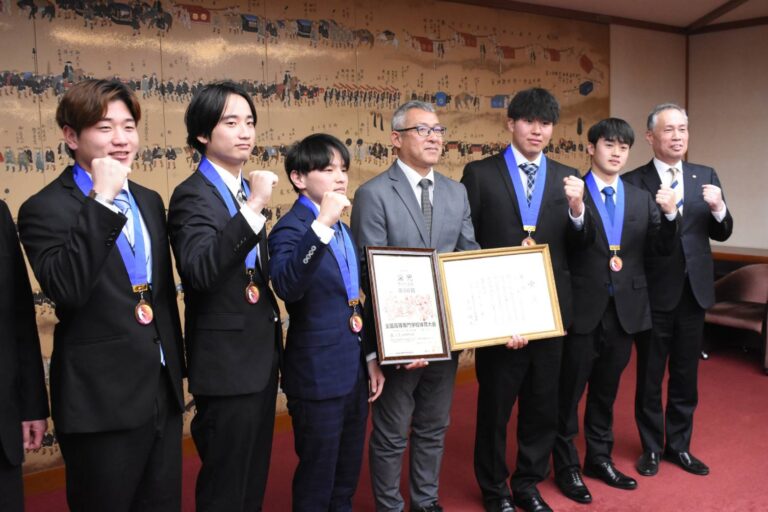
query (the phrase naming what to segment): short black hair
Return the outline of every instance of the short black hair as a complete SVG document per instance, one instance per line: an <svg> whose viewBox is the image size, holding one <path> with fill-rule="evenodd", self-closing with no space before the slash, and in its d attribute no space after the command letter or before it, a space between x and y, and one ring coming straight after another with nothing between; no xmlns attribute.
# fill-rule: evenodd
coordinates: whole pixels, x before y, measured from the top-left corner
<svg viewBox="0 0 768 512"><path fill-rule="evenodd" d="M206 145L198 140L199 135L210 139L213 130L220 120L228 99L231 94L239 95L246 100L253 116L255 125L257 118L256 110L252 98L243 87L231 81L218 81L203 86L195 95L187 108L185 115L185 122L187 129L187 144L204 155L206 151Z"/></svg>
<svg viewBox="0 0 768 512"><path fill-rule="evenodd" d="M608 118L600 121L591 127L588 132L588 140L591 144L596 145L599 139L603 138L604 140L618 142L622 144L628 144L631 148L635 139L634 131L628 123L622 119L618 118Z"/></svg>
<svg viewBox="0 0 768 512"><path fill-rule="evenodd" d="M558 102L550 92L542 88L531 88L519 92L513 97L508 106L507 113L508 118L513 120L524 119L536 119L555 124L559 121L560 107Z"/></svg>
<svg viewBox="0 0 768 512"><path fill-rule="evenodd" d="M285 168L289 181L296 192L300 192L290 179L291 172L295 171L302 175L306 175L311 171L323 169L331 163L334 150L338 151L344 163L345 168L349 169L350 155L346 146L337 138L331 135L323 133L317 133L308 136L290 146L287 151L285 159Z"/></svg>

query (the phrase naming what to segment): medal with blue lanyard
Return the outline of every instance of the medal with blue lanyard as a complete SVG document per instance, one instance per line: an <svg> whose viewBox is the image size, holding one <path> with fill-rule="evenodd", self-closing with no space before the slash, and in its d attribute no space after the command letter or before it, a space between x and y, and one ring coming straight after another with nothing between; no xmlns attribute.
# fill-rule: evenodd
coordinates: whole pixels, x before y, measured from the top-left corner
<svg viewBox="0 0 768 512"><path fill-rule="evenodd" d="M535 187L531 199L530 205L528 204L525 187L520 177L519 169L510 144L504 152L504 156L512 183L515 191L523 225L523 229L528 232L528 236L522 241L522 246L531 246L536 244L533 235L536 230L536 226L542 202L546 180L547 166L547 161L546 156L542 155L541 162L536 175L536 180L540 185Z"/></svg>
<svg viewBox="0 0 768 512"><path fill-rule="evenodd" d="M619 272L623 266L623 261L618 255L620 248L622 234L624 213L625 209L624 198L624 188L623 183L620 177L616 180L615 206L614 219L610 218L601 194L593 175L590 171L584 178L588 190L596 206L601 219L609 246L613 254L609 261L609 268L614 272Z"/></svg>
<svg viewBox="0 0 768 512"><path fill-rule="evenodd" d="M330 249L336 260L346 289L348 304L352 309L352 313L349 319L349 326L352 332L356 333L360 333L363 327L363 319L360 313L359 286L359 271L352 240L342 222L340 220L337 224L343 239L344 246L340 247L334 236L330 242ZM298 201L305 206L317 217L319 213L317 208L313 202L306 196L300 195Z"/></svg>
<svg viewBox="0 0 768 512"><path fill-rule="evenodd" d="M235 202L229 189L226 185L217 171L206 158L202 158L198 170L213 184L221 197L223 199L231 217L235 217L239 210ZM252 304L256 304L260 297L260 292L258 287L254 281L258 248L258 244L248 252L245 261L246 273L248 277L248 283L245 289L245 298L248 303ZM242 179L242 185L247 198L250 194L249 185Z"/></svg>
<svg viewBox="0 0 768 512"><path fill-rule="evenodd" d="M144 292L149 290L147 263L143 232L138 207L132 194L128 193L128 198L133 215L132 215L134 239L134 244L132 248L123 230L117 238L116 244L128 274L134 293L139 293L139 300L134 310L135 319L142 325L147 325L151 323L154 315L152 307L144 297ZM89 195L93 187L93 183L91 178L84 169L75 163L73 170L73 178L78 187L85 196Z"/></svg>

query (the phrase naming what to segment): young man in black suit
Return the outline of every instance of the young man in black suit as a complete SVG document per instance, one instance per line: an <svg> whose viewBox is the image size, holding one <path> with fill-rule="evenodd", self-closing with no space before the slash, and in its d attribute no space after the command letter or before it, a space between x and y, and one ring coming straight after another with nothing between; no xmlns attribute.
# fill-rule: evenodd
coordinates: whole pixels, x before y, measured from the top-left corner
<svg viewBox="0 0 768 512"><path fill-rule="evenodd" d="M673 188L681 218L679 231L671 254L647 259L646 264L653 327L651 332L637 339L638 362L635 413L643 450L636 466L642 476L652 476L658 472L661 455L690 473L703 476L709 473L709 468L690 453L694 411L698 402L697 382L698 362L701 350L705 310L714 304L713 264L709 239L725 242L733 231L733 220L726 206L717 174L712 168L683 161L688 145L688 119L685 110L675 104L663 104L654 108L648 117L646 139L653 149L654 157L649 163L628 173L623 177L625 181L655 194L663 184ZM669 369L666 410L662 409L662 381L668 365Z"/></svg>
<svg viewBox="0 0 768 512"><path fill-rule="evenodd" d="M176 511L181 507L181 462L183 347L167 236L164 204L158 193L127 180L139 143L137 124L142 111L133 92L120 82L89 79L72 86L61 99L55 116L76 163L22 205L19 215L20 237L42 291L55 303L58 320L55 330L50 375L53 420L66 467L67 502L71 510Z"/></svg>
<svg viewBox="0 0 768 512"><path fill-rule="evenodd" d="M509 104L507 125L511 135L511 144L504 152L465 166L462 182L467 189L476 238L483 249L538 243L549 244L563 324L567 330L572 322L571 284L567 252L587 246L594 237L591 215L583 203L584 183L578 176L578 171L548 158L543 153L551 138L554 125L559 120L559 104L549 92L539 87L518 92ZM514 335L508 344L478 349L475 353L479 389L475 451L475 474L482 491L486 510L508 512L516 505L524 510L541 512L550 510L535 485L546 478L549 470L549 461L557 430L557 379L552 377L559 374L563 339L559 337L527 343L524 338ZM519 396L517 467L511 481L511 494L506 481L509 476L506 460L506 433L512 407Z"/></svg>
<svg viewBox="0 0 768 512"><path fill-rule="evenodd" d="M43 436L47 428L48 402L32 294L26 267L20 247L14 223L8 207L4 201L0 201L0 411L4 411L0 416L0 511L19 512L24 510L23 486L21 465L24 457L24 449L40 449Z"/></svg>
<svg viewBox="0 0 768 512"><path fill-rule="evenodd" d="M650 193L623 182L619 175L627 160L634 138L632 128L622 119L608 118L589 128L587 150L591 157L591 170L583 177L587 188L585 203L595 215L596 240L587 250L569 253L569 266L572 272L574 319L564 344L560 380L558 433L553 454L556 484L568 498L581 503L591 503L591 495L581 477L579 456L574 441L578 431L578 406L585 389L589 385L584 423L587 450L584 465L584 473L617 488L630 490L637 488L637 482L616 469L611 458L613 443L613 407L622 373L630 358L633 335L652 327L644 267L645 255L667 253L672 246L677 226L677 212L672 189L663 186L654 198L663 212L661 216Z"/></svg>
<svg viewBox="0 0 768 512"><path fill-rule="evenodd" d="M264 210L268 204L278 177L270 171L252 171L244 175L242 168L248 160L255 141L256 112L251 97L234 82L216 82L203 87L192 100L186 111L187 142L204 156L197 170L174 190L169 207L169 233L185 296L185 330L189 376L189 390L195 396L196 411L191 430L202 464L196 487L196 504L199 511L242 511L261 510L270 460L276 401L278 369L282 347L282 332L276 300L269 286L269 272Z"/></svg>

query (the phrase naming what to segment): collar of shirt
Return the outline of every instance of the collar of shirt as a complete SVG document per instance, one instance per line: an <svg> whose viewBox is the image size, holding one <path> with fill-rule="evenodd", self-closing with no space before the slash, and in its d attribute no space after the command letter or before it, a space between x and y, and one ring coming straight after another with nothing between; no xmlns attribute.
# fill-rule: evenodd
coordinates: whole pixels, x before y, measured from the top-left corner
<svg viewBox="0 0 768 512"><path fill-rule="evenodd" d="M219 175L223 181L234 197L237 197L237 192L241 189L242 177L242 171L239 172L237 177L234 176L228 171L209 160L209 162Z"/></svg>
<svg viewBox="0 0 768 512"><path fill-rule="evenodd" d="M431 180L432 184L430 187L430 199L432 196L431 192L434 189L435 183L434 171L431 167L426 176L422 176L416 171L401 160L397 158L397 163L403 171L408 181L416 196L420 205L421 197L421 188L418 183L424 178Z"/></svg>
<svg viewBox="0 0 768 512"><path fill-rule="evenodd" d="M617 181L621 178L617 176L613 183L610 184L610 185L599 178L596 173L592 172L592 175L595 181L598 190L602 193L604 188L607 186L611 186L617 192Z"/></svg>
<svg viewBox="0 0 768 512"><path fill-rule="evenodd" d="M528 160L524 155L515 148L514 144L510 144L514 157L519 169L520 165L527 162L535 164L537 168L540 167L542 157L543 153L541 152L532 160Z"/></svg>
<svg viewBox="0 0 768 512"><path fill-rule="evenodd" d="M655 157L653 159L653 163L661 180L661 182L665 184L669 184L670 180L669 175L667 172L669 168L675 168L679 170L681 177L683 170L683 164L682 160L677 162L673 165L669 165Z"/></svg>

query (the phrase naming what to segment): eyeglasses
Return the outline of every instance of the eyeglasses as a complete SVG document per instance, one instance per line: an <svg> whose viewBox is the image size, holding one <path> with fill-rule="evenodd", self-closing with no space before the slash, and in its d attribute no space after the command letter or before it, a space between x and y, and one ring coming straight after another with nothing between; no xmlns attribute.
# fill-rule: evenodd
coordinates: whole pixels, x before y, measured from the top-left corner
<svg viewBox="0 0 768 512"><path fill-rule="evenodd" d="M431 127L421 125L417 126L399 129L394 130L401 133L408 131L415 130L417 134L421 137L427 137L431 134L434 133L436 136L441 137L445 136L447 132L447 128L443 126L437 126Z"/></svg>

